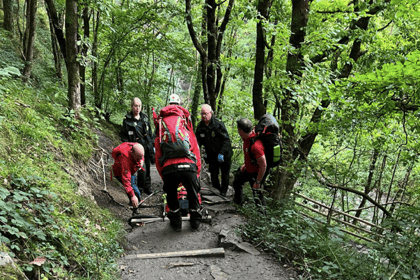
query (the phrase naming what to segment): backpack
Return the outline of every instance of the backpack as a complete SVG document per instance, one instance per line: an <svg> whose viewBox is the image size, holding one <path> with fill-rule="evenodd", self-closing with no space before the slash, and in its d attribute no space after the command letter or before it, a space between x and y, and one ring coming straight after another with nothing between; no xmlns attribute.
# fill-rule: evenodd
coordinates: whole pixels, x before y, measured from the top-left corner
<svg viewBox="0 0 420 280"><path fill-rule="evenodd" d="M157 129L156 133L159 140L159 144L162 152L162 156L158 160L162 166L166 160L170 158L180 158L187 157L195 161L196 159L194 153L190 151L191 146L189 138L190 138L190 131L192 131L192 125L188 123L184 116L181 116L174 113L163 118L161 116L157 120Z"/></svg>
<svg viewBox="0 0 420 280"><path fill-rule="evenodd" d="M255 127L255 132L257 135L250 140L250 147L258 140L262 141L265 151L267 166L272 167L278 166L280 164L282 157L282 145L279 133L279 124L273 116L269 114L264 114L260 119L258 123Z"/></svg>

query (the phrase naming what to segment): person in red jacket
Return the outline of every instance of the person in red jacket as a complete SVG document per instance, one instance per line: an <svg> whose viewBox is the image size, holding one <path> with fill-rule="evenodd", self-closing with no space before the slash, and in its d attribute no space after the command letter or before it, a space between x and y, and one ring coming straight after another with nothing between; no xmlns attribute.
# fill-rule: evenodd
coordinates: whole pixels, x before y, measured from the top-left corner
<svg viewBox="0 0 420 280"><path fill-rule="evenodd" d="M132 178L138 170L144 171L143 164L144 166L144 149L142 145L138 143L125 142L116 147L112 152L112 156L114 159L114 164L112 167L114 175L123 185L128 196L131 202L133 207L137 209L140 198L140 193L136 186L131 183L136 182Z"/></svg>
<svg viewBox="0 0 420 280"><path fill-rule="evenodd" d="M181 142L189 144L189 151L188 144L185 152L172 152L165 141L165 137L167 137L167 130L162 134L163 126L172 128L177 126L177 123L188 123L190 113L186 109L179 105L179 97L175 95L170 97L170 105L161 109L159 122L155 140L155 155L156 167L164 182L163 190L167 195L167 204L170 210L167 215L170 220L170 224L175 231L181 231L182 227L182 218L177 193L177 189L180 183L184 186L187 192L187 197L189 205L190 221L191 229L194 231L198 230L201 222L200 206L198 196L200 190L199 183L199 177L201 169L201 159L196 137L193 131L191 123L189 123L188 128L182 132L188 133L187 142Z"/></svg>
<svg viewBox="0 0 420 280"><path fill-rule="evenodd" d="M239 134L243 141L244 163L235 173L233 185L235 192L233 201L239 205L243 205L243 185L248 182L253 190L261 190L264 182L268 174L270 169L267 165L264 146L261 140L257 140L252 146L250 140L256 136L252 122L246 118L242 118L237 121L237 129ZM256 204L265 205L264 198L261 191L258 193L258 197L254 197Z"/></svg>

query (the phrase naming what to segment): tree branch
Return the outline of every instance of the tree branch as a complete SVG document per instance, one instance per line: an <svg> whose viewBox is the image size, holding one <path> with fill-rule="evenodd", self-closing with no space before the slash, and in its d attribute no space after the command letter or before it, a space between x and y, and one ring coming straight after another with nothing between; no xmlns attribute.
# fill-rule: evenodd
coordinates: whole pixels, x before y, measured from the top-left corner
<svg viewBox="0 0 420 280"><path fill-rule="evenodd" d="M388 217L392 217L391 213L388 212L385 207L384 207L369 196L365 194L362 192L349 188L337 185L330 182L328 180L322 173L323 172L315 170L310 166L313 171L313 172L319 183L323 185L331 188L338 189L353 193L359 195L369 201L374 205L383 211Z"/></svg>
<svg viewBox="0 0 420 280"><path fill-rule="evenodd" d="M202 57L207 57L206 51L200 43L198 39L192 22L191 9L191 0L185 0L186 8L186 14L185 16L189 33L195 47Z"/></svg>

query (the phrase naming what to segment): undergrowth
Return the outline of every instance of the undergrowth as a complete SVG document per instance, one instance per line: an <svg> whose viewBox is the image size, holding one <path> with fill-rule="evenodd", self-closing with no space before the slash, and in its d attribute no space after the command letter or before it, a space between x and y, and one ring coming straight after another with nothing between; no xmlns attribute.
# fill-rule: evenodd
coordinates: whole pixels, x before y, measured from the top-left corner
<svg viewBox="0 0 420 280"><path fill-rule="evenodd" d="M65 90L58 85L51 84L41 91L21 83L12 73L0 72L0 232L1 252L5 251L13 258L20 273L13 272L5 266L0 266L0 279L19 279L23 272L28 279L115 279L119 277L116 261L123 252L123 225L107 211L102 209L89 199L76 195L77 184L72 171L80 163L87 163L91 157L97 144L97 136L92 132L92 128L103 129L105 125L100 125L94 110L83 107L79 115L66 110Z"/></svg>
<svg viewBox="0 0 420 280"><path fill-rule="evenodd" d="M375 244L369 243L365 244L355 242L350 236L343 233L339 227L328 226L314 219L310 219L302 215L290 201L274 201L269 198L265 216L262 214L252 201L250 191L244 191L247 195L247 202L244 207L240 207L240 212L248 218L248 223L242 229L244 237L266 251L271 252L280 260L293 266L300 272L300 279L352 279L356 280L365 279L417 279L420 275L420 223L420 209L406 209L400 212L398 222L394 220L383 226L389 229L384 239ZM401 228L411 229L402 235ZM401 231L395 231L397 227Z"/></svg>

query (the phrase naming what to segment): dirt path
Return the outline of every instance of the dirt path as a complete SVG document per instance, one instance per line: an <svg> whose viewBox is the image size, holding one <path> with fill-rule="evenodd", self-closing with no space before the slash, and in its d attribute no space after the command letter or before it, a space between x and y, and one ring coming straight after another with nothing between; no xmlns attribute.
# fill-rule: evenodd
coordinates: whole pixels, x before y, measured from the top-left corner
<svg viewBox="0 0 420 280"><path fill-rule="evenodd" d="M120 261L121 279L201 279L252 279L267 280L272 279L283 280L298 279L292 270L282 266L270 255L262 252L242 239L237 228L246 223L245 219L237 214L234 206L228 203L209 205L202 203L211 218L211 223L202 223L197 232L192 232L188 221L183 221L183 228L181 232L174 232L167 221L160 221L132 227L126 222L127 239L126 254ZM102 152L92 161L97 161L96 166L100 167L99 162L103 162L103 168L108 175L103 178L101 183L92 184L92 194L99 205L108 209L125 222L131 217L132 213L128 205L128 199L121 185L115 180L109 181L109 166L113 163L110 153L115 145L111 140L98 132L100 145ZM214 256L155 258L142 258L144 254L166 253L210 249L223 248L223 255ZM154 165L152 165L152 191L162 190L162 181ZM140 214L162 215L162 208L156 207L141 209ZM161 192L148 199L144 204L153 205L162 202ZM204 171L201 181L201 187L213 190L208 184L208 175ZM211 196L209 190L202 191L202 196L213 200L221 200L216 196ZM91 174L93 178L101 180L97 174Z"/></svg>

